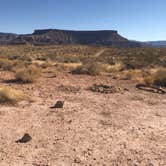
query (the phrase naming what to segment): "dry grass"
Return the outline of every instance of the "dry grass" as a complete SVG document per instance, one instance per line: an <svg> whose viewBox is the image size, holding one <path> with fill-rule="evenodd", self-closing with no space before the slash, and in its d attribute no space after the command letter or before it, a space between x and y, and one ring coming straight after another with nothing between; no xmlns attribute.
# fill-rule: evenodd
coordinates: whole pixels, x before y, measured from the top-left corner
<svg viewBox="0 0 166 166"><path fill-rule="evenodd" d="M24 83L32 83L36 81L36 79L37 79L39 78L41 73L40 69L34 66L30 66L28 67L17 71L15 75L16 80Z"/></svg>
<svg viewBox="0 0 166 166"><path fill-rule="evenodd" d="M138 80L144 76L135 70L141 70L148 69L156 67L162 67L166 66L166 59L165 55L166 49L164 48L140 48L122 49L99 47L90 46L72 45L63 45L41 46L33 46L24 45L20 46L0 46L0 68L3 70L12 70L16 71L20 68L25 68L33 63L33 64L37 66L43 70L57 64L56 69L60 71L71 72L78 74L84 74L95 75L106 74L112 72L117 72L122 71L129 70L127 75L128 79ZM104 49L106 50L100 55L95 57L97 51L98 52ZM148 77L147 82L151 80ZM16 65L15 62L19 62Z"/></svg>
<svg viewBox="0 0 166 166"><path fill-rule="evenodd" d="M166 59L165 55L166 49L164 48L133 48L127 49L129 48L123 49L110 48L100 47L89 46L73 45L62 45L56 46L58 45L48 46L33 46L24 45L20 46L1 46L0 49L0 58L12 60L17 60L29 62L38 60L47 61L51 60L51 62L64 63L82 63L84 64L98 62L105 64L109 64L112 65L120 63L123 64L123 69L141 69L149 67L160 66L166 66ZM101 54L102 55L96 57L96 52L99 52L104 49L106 50Z"/></svg>
<svg viewBox="0 0 166 166"><path fill-rule="evenodd" d="M4 103L15 104L20 101L24 99L25 96L24 96L22 92L8 87L1 87L0 90L0 103Z"/></svg>

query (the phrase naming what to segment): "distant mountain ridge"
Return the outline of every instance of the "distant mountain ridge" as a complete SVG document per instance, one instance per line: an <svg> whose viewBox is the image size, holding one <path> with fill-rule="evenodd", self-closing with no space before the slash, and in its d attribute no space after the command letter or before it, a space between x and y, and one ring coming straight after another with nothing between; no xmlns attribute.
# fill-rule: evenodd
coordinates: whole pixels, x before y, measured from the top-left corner
<svg viewBox="0 0 166 166"><path fill-rule="evenodd" d="M79 31L69 30L49 29L42 29L40 30L36 30L31 34L23 34L21 35L9 33L0 33L0 44L24 44L43 45L64 44L77 44L94 45L98 45L114 47L139 47L142 45L138 42L131 41L125 38L118 34L118 32L114 30L109 30L89 31Z"/></svg>
<svg viewBox="0 0 166 166"><path fill-rule="evenodd" d="M166 41L148 41L150 42L145 42L145 44L146 44L153 47L166 47Z"/></svg>

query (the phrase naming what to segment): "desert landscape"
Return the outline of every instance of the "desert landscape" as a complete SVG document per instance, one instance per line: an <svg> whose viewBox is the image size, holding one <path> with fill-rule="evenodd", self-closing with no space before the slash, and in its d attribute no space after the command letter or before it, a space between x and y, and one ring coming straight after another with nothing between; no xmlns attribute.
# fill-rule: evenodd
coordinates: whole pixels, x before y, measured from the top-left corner
<svg viewBox="0 0 166 166"><path fill-rule="evenodd" d="M0 0L0 126L0 166L166 166L166 34L165 30L166 24L166 0L54 0Z"/></svg>
<svg viewBox="0 0 166 166"><path fill-rule="evenodd" d="M166 48L160 48L143 47L139 48L111 48L104 46L90 46L73 44L71 45L47 45L43 46L23 45L4 45L0 46L0 116L0 165L3 166L67 166L65 165L74 166L80 165L89 166L107 166L111 165L116 166L149 166L166 165L166 67Z"/></svg>

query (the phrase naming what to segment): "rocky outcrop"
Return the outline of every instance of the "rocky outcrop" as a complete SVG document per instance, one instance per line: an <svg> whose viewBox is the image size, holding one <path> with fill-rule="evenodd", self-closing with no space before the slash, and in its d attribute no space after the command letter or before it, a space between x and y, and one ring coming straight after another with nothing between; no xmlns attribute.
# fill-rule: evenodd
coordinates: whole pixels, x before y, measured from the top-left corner
<svg viewBox="0 0 166 166"><path fill-rule="evenodd" d="M62 44L76 44L95 45L100 45L116 47L138 47L141 45L137 42L130 41L118 34L118 32L113 30L92 31L76 31L66 30L50 29L46 29L44 30L35 30L34 33L25 35L20 35L4 33L0 33L0 44L24 44L43 45Z"/></svg>

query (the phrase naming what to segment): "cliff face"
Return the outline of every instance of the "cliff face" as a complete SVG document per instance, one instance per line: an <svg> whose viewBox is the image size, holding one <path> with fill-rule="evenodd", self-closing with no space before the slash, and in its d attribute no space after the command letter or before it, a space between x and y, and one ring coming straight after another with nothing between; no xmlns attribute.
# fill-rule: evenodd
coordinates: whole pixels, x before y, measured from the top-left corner
<svg viewBox="0 0 166 166"><path fill-rule="evenodd" d="M101 45L119 47L139 47L139 43L130 41L123 37L119 35L117 31L112 30L94 31L74 31L66 30L50 29L46 29L44 30L35 30L34 33L25 35L5 34L1 35L1 32L0 35L0 44L25 44L42 45L61 44L77 44L96 45Z"/></svg>

